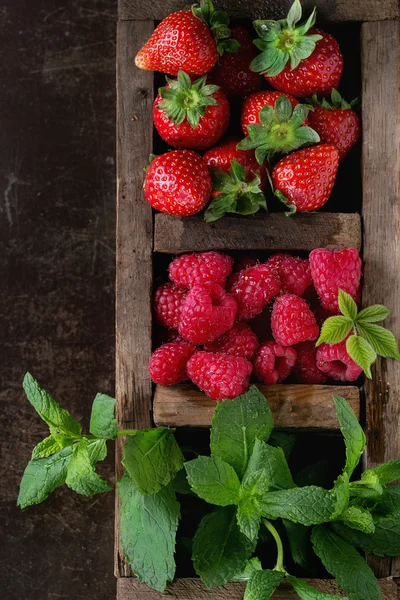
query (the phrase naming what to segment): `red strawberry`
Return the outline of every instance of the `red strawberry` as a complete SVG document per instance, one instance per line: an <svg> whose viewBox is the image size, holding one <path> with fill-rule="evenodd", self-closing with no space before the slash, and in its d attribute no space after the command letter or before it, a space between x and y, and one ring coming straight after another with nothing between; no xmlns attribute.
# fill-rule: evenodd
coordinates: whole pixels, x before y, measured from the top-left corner
<svg viewBox="0 0 400 600"><path fill-rule="evenodd" d="M279 21L255 21L254 26L260 38L254 42L262 53L253 60L251 67L254 71L263 73L268 82L276 89L299 98L305 97L316 93L323 95L329 94L333 88L338 87L343 69L343 58L336 40L329 34L313 27L316 18L315 9L306 22L298 25L302 15L300 0L295 0L286 19Z"/></svg>
<svg viewBox="0 0 400 600"><path fill-rule="evenodd" d="M288 207L287 215L297 211L302 212L313 211L322 207L328 200L335 181L339 159L339 152L333 144L321 144L316 146L296 151L280 160L273 169L272 176L276 196Z"/></svg>
<svg viewBox="0 0 400 600"><path fill-rule="evenodd" d="M317 104L313 112L310 113L309 117L311 125L319 135L322 141L336 145L339 151L339 160L342 161L359 139L361 134L361 129L360 120L356 112L352 110L352 106L346 102L336 90L332 90L331 99L330 103L324 98L320 106L315 95L312 100Z"/></svg>
<svg viewBox="0 0 400 600"><path fill-rule="evenodd" d="M225 132L229 124L230 110L229 104L223 92L216 85L206 85L206 75L192 83L190 77L184 71L179 71L177 80L167 79L168 84L164 87L159 89L159 93L154 102L153 109L153 116L154 124L161 138L173 147L180 148L191 148L203 150L215 144Z"/></svg>
<svg viewBox="0 0 400 600"><path fill-rule="evenodd" d="M157 210L170 214L180 216L186 216L198 213L207 203L211 194L212 182L207 166L200 156L189 150L175 150L158 156L153 160L148 168L144 184L144 194L147 201Z"/></svg>
<svg viewBox="0 0 400 600"><path fill-rule="evenodd" d="M244 100L241 112L241 126L244 134L248 135L248 125L260 124L259 112L266 106L274 107L277 100L279 98L283 95L281 92L264 90L252 94ZM293 108L300 103L293 97L288 95L287 97L292 107Z"/></svg>

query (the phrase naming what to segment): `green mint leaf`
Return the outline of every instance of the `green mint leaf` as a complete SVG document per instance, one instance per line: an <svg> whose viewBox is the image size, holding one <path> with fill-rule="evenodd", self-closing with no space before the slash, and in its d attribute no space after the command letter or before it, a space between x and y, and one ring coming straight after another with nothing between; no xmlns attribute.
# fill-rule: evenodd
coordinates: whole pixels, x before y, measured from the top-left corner
<svg viewBox="0 0 400 600"><path fill-rule="evenodd" d="M374 474L378 477L380 485L385 485L395 481L400 478L400 459L393 459L374 468L364 472L364 477L366 473L370 473Z"/></svg>
<svg viewBox="0 0 400 600"><path fill-rule="evenodd" d="M186 474L186 470L183 468L177 473L172 481L172 486L175 492L186 495L191 495L192 493L191 488L187 480Z"/></svg>
<svg viewBox="0 0 400 600"><path fill-rule="evenodd" d="M244 473L253 450L256 438L266 441L269 437L273 428L273 420L271 411L265 398L254 384L248 392L232 400L223 401L218 404L212 421L210 444L212 454L228 462L235 470L240 478Z"/></svg>
<svg viewBox="0 0 400 600"><path fill-rule="evenodd" d="M311 532L311 527L307 527L303 525L284 519L283 522L287 535L290 547L291 554L294 562L306 570L311 571L313 570L311 544L310 540Z"/></svg>
<svg viewBox="0 0 400 600"><path fill-rule="evenodd" d="M330 520L335 511L336 503L336 496L329 491L315 486L306 487L267 493L264 498L262 504L262 515L269 519L274 519L281 518L305 525L319 524Z"/></svg>
<svg viewBox="0 0 400 600"><path fill-rule="evenodd" d="M41 441L34 449L32 453L32 460L37 460L42 458L46 458L58 452L61 448L61 447L57 440L53 436L49 436Z"/></svg>
<svg viewBox="0 0 400 600"><path fill-rule="evenodd" d="M382 495L383 489L380 483L378 475L377 475L371 471L366 471L361 475L361 480L350 483L350 491L352 496L363 498L376 498Z"/></svg>
<svg viewBox="0 0 400 600"><path fill-rule="evenodd" d="M346 448L346 463L344 471L350 478L358 464L362 454L364 452L366 445L366 437L352 409L343 397L334 395L333 398L337 411L337 416L340 424L340 428L343 436Z"/></svg>
<svg viewBox="0 0 400 600"><path fill-rule="evenodd" d="M125 445L122 463L135 483L140 494L155 494L164 486L168 484L182 467L184 462L184 457L177 444L172 430L164 427L155 429L141 430L134 435L129 437Z"/></svg>
<svg viewBox="0 0 400 600"><path fill-rule="evenodd" d="M327 571L334 577L345 592L354 600L381 600L381 593L379 584L372 571L360 554L349 544L325 526L321 525L313 528L311 539L315 553L318 555Z"/></svg>
<svg viewBox="0 0 400 600"><path fill-rule="evenodd" d="M286 575L281 572L273 570L262 570L254 573L247 584L244 596L244 600L267 600L271 597L275 590L280 584Z"/></svg>
<svg viewBox="0 0 400 600"><path fill-rule="evenodd" d="M24 390L29 401L42 419L49 426L50 432L53 436L60 435L79 437L82 429L79 423L72 417L68 411L64 409L44 390L39 386L38 382L34 379L30 373L26 373L23 383Z"/></svg>
<svg viewBox="0 0 400 600"><path fill-rule="evenodd" d="M90 496L112 490L111 486L96 473L88 449L89 442L85 437L79 443L74 446L71 460L69 461L65 483L75 492L86 496Z"/></svg>
<svg viewBox="0 0 400 600"><path fill-rule="evenodd" d="M340 311L343 315L353 321L356 319L358 310L357 305L352 296L343 290L339 288L338 299L338 303Z"/></svg>
<svg viewBox="0 0 400 600"><path fill-rule="evenodd" d="M128 561L140 581L160 592L164 592L168 581L173 581L175 573L175 562L174 557L176 533L180 516L180 507L171 485L161 488L157 494L144 496L140 494L138 488L126 472L118 484L118 491L121 501L121 546Z"/></svg>
<svg viewBox="0 0 400 600"><path fill-rule="evenodd" d="M195 570L209 588L225 585L237 573L243 570L246 563L255 549L255 544L239 531L236 520L236 506L220 508L204 517L201 521L194 537L192 558Z"/></svg>
<svg viewBox="0 0 400 600"><path fill-rule="evenodd" d="M318 485L316 486L327 488L329 485L329 461L323 460L310 465L308 465L299 472L295 477L295 481L296 485L300 487L312 485Z"/></svg>
<svg viewBox="0 0 400 600"><path fill-rule="evenodd" d="M250 540L255 542L257 540L261 521L261 513L258 500L253 497L249 496L244 498L239 502L236 515L237 519L237 523L240 531Z"/></svg>
<svg viewBox="0 0 400 600"><path fill-rule="evenodd" d="M369 511L356 506L350 506L341 514L339 520L349 527L355 529L359 530L367 534L375 532L375 527L371 513Z"/></svg>
<svg viewBox="0 0 400 600"><path fill-rule="evenodd" d="M104 394L97 394L93 403L90 422L90 433L98 437L112 440L117 437L117 423L115 417L115 408L116 400Z"/></svg>
<svg viewBox="0 0 400 600"><path fill-rule="evenodd" d="M234 576L232 578L233 581L247 581L250 579L254 572L262 570L262 565L260 561L256 556L247 561L243 570L239 572Z"/></svg>
<svg viewBox="0 0 400 600"><path fill-rule="evenodd" d="M373 509L377 512L378 516L392 516L400 514L400 486L390 486L383 489L382 495L377 501L373 500ZM366 502L368 503L371 501L367 500Z"/></svg>
<svg viewBox="0 0 400 600"><path fill-rule="evenodd" d="M184 464L186 471L189 484L193 492L208 503L223 506L238 504L239 498L240 482L233 467L218 457L213 457L201 456Z"/></svg>
<svg viewBox="0 0 400 600"><path fill-rule="evenodd" d="M17 503L21 508L25 508L31 505L40 503L46 499L53 490L65 483L68 465L72 457L72 448L68 447L61 450L57 453L49 457L30 461L25 470L21 482Z"/></svg>
<svg viewBox="0 0 400 600"><path fill-rule="evenodd" d="M250 470L248 468L243 478L240 489L240 498L244 498L252 496L262 499L262 498L268 490L269 486L269 481L266 473L264 469L254 470Z"/></svg>
<svg viewBox="0 0 400 600"><path fill-rule="evenodd" d="M90 461L94 468L98 461L102 461L106 458L107 454L107 448L106 441L102 439L94 441L89 440L89 444L87 445L87 449Z"/></svg>
<svg viewBox="0 0 400 600"><path fill-rule="evenodd" d="M371 533L367 533L351 528L344 523L337 521L332 524L336 533L347 542L353 546L360 548L364 551L379 556L396 556L400 555L400 516L399 513L385 517L378 517L374 518L375 531Z"/></svg>
<svg viewBox="0 0 400 600"><path fill-rule="evenodd" d="M249 460L246 472L247 476L262 469L265 473L269 488L272 490L281 490L295 487L285 456L281 448L276 448L257 439L255 441L253 452Z"/></svg>
<svg viewBox="0 0 400 600"><path fill-rule="evenodd" d="M380 326L363 322L361 323L357 323L357 329L360 336L365 339L377 354L383 357L397 359L395 360L400 360L400 353L399 355L397 340L391 332Z"/></svg>
<svg viewBox="0 0 400 600"><path fill-rule="evenodd" d="M370 323L382 321L386 319L389 315L391 311L386 308L385 306L381 305L373 305L364 309L359 312L356 318L356 323Z"/></svg>
<svg viewBox="0 0 400 600"><path fill-rule="evenodd" d="M302 600L334 600L340 598L343 600L343 596L341 595L325 593L318 590L310 585L306 582L295 577L289 575L288 578L294 589L298 595ZM344 600L349 600L349 599L345 597Z"/></svg>
<svg viewBox="0 0 400 600"><path fill-rule="evenodd" d="M322 326L320 335L316 343L316 347L323 343L334 344L339 343L344 340L351 330L353 325L352 320L345 316L334 316L326 319Z"/></svg>
<svg viewBox="0 0 400 600"><path fill-rule="evenodd" d="M349 504L350 493L349 486L349 476L345 472L337 478L334 484L333 490L331 492L335 498L335 505L334 510L329 520L333 520L339 517L347 508Z"/></svg>
<svg viewBox="0 0 400 600"><path fill-rule="evenodd" d="M368 378L372 378L370 366L376 361L376 353L368 342L360 336L352 335L346 340L346 349L351 358L362 368Z"/></svg>
<svg viewBox="0 0 400 600"><path fill-rule="evenodd" d="M296 435L291 433L273 430L269 439L268 444L275 447L279 447L283 450L286 460L289 460L292 451L296 441Z"/></svg>

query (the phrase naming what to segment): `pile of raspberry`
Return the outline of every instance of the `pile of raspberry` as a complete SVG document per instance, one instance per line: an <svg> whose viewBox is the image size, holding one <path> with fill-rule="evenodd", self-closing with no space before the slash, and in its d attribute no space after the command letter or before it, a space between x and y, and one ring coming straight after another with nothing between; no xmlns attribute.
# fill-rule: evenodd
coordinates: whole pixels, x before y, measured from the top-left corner
<svg viewBox="0 0 400 600"><path fill-rule="evenodd" d="M266 262L261 262L254 256L246 256L235 264L231 256L216 251L180 255L169 264L169 282L161 285L155 291L153 307L156 321L162 328L161 340L165 342L152 354L149 366L150 376L155 383L170 386L190 380L209 396L217 400L234 398L247 391L251 379L271 386L289 379L295 383L324 384L330 379L343 382L357 380L362 370L348 355L345 342L315 346L323 321L330 316L339 314L337 290L342 289L359 301L362 262L357 250L352 248L339 251L320 249L313 250L307 259L282 253L272 255Z"/></svg>

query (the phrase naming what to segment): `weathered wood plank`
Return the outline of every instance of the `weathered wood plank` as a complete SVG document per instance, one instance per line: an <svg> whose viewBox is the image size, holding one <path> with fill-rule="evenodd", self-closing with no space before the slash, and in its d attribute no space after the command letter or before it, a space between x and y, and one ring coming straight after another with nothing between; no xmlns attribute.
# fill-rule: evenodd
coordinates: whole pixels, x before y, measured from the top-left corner
<svg viewBox="0 0 400 600"><path fill-rule="evenodd" d="M297 428L335 430L339 427L336 415L336 411L332 398L333 394L342 395L348 400L359 419L360 409L359 389L354 386L345 386L280 384L273 386L258 385L258 387L266 397L271 407L276 427L283 428ZM191 384L183 384L173 387L156 386L153 407L154 420L157 425L209 427L215 410L216 401L209 398Z"/></svg>
<svg viewBox="0 0 400 600"><path fill-rule="evenodd" d="M118 24L117 79L118 83L117 178L117 257L116 302L116 384L117 406L116 413L119 426L123 428L133 428L151 427L152 386L147 367L151 351L151 336L152 250L153 221L151 207L143 201L142 188L142 173L138 165L144 165L152 149L152 127L153 73L137 70L134 65L134 55L143 42L151 33L154 27L153 22L123 22ZM115 568L117 575L130 575L130 570L119 549L119 507L116 499L116 533ZM123 443L119 438L117 445L116 458L117 478L121 475L121 459Z"/></svg>
<svg viewBox="0 0 400 600"><path fill-rule="evenodd" d="M399 8L397 0L354 0L350 2L346 0L303 0L302 4L306 15L313 7L317 5L318 16L322 20L337 22L342 21L377 21L387 19L393 19L399 17ZM270 0L262 4L257 0L215 0L214 5L218 8L228 11L232 18L248 18L252 19L259 18L280 19L286 15L293 0ZM151 19L160 20L172 12L190 7L190 2L183 0L154 0L146 3L141 0L119 0L119 19L124 20L134 19L141 20Z"/></svg>
<svg viewBox="0 0 400 600"><path fill-rule="evenodd" d="M363 194L364 258L365 262L363 300L365 306L380 302L393 310L385 324L400 340L400 29L398 20L385 22L364 24L362 28L363 78L362 98L363 104ZM367 380L365 385L368 441L365 467L373 467L378 463L400 457L400 363L393 360L377 360L372 380ZM391 559L370 558L377 576L391 575ZM383 112L380 108L384 102L387 107ZM395 571L399 574L398 561Z"/></svg>
<svg viewBox="0 0 400 600"><path fill-rule="evenodd" d="M175 254L180 252L214 250L311 250L318 247L337 249L348 247L361 248L361 220L359 214L318 213L310 215L300 214L289 218L282 213L273 213L252 217L225 217L214 223L206 223L201 215L183 218L174 217L166 214L159 213L155 215L154 252Z"/></svg>

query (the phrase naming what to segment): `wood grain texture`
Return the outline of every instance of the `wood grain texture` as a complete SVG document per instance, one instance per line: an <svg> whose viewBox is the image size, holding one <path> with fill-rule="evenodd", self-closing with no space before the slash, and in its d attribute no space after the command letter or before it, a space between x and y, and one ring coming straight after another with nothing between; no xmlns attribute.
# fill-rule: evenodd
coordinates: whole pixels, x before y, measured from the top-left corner
<svg viewBox="0 0 400 600"><path fill-rule="evenodd" d="M152 22L124 22L118 24L117 79L118 83L117 96L118 117L117 140L117 267L116 290L116 385L117 405L116 414L120 428L138 428L151 427L152 387L148 372L148 363L151 352L151 340L152 246L153 224L151 207L142 198L142 173L138 165L145 164L152 149L152 127L153 73L137 70L134 65L134 56L137 50L150 35L154 27ZM130 575L130 570L119 549L119 507L117 498L115 568L117 575ZM120 461L122 456L123 440L118 438L116 453L117 478L121 475Z"/></svg>
<svg viewBox="0 0 400 600"><path fill-rule="evenodd" d="M362 28L363 76L363 194L364 258L365 262L363 300L364 305L383 303L393 311L384 324L400 339L400 27L397 21L364 24ZM369 469L377 464L400 456L400 363L390 359L379 359L373 369L373 380L367 380L365 386L368 442L365 465ZM373 557L371 561L377 576L399 575L399 560L393 560L393 570L391 566L391 559L380 559ZM387 111L379 110L384 101L387 105Z"/></svg>
<svg viewBox="0 0 400 600"><path fill-rule="evenodd" d="M177 253L191 251L220 250L311 250L318 247L340 249L351 246L361 249L361 220L359 214L316 213L311 215L299 214L289 218L282 213L270 213L265 215L252 217L225 217L214 223L205 223L201 214L193 217L179 218L158 212L155 217L154 251L162 253Z"/></svg>
<svg viewBox="0 0 400 600"><path fill-rule="evenodd" d="M399 14L399 8L397 0L348 0L303 0L302 4L305 14L309 13L313 7L317 6L318 15L321 20L337 22L342 21L374 21L397 18ZM283 18L289 10L292 0L269 0L263 4L256 0L214 0L215 7L228 11L233 18L263 18L276 19ZM172 12L190 7L190 3L183 0L154 0L150 3L139 0L119 0L119 16L120 20L139 19L144 20L148 19L159 20L165 17Z"/></svg>
<svg viewBox="0 0 400 600"><path fill-rule="evenodd" d="M332 398L333 394L344 396L349 402L358 418L360 413L359 389L354 386L344 386L280 384L272 386L258 385L260 390L268 400L272 411L276 427L283 428L294 428L336 430L339 426L336 416L336 410ZM209 427L215 410L216 401L209 398L190 383L172 387L156 386L153 408L154 414L154 420L157 425Z"/></svg>

